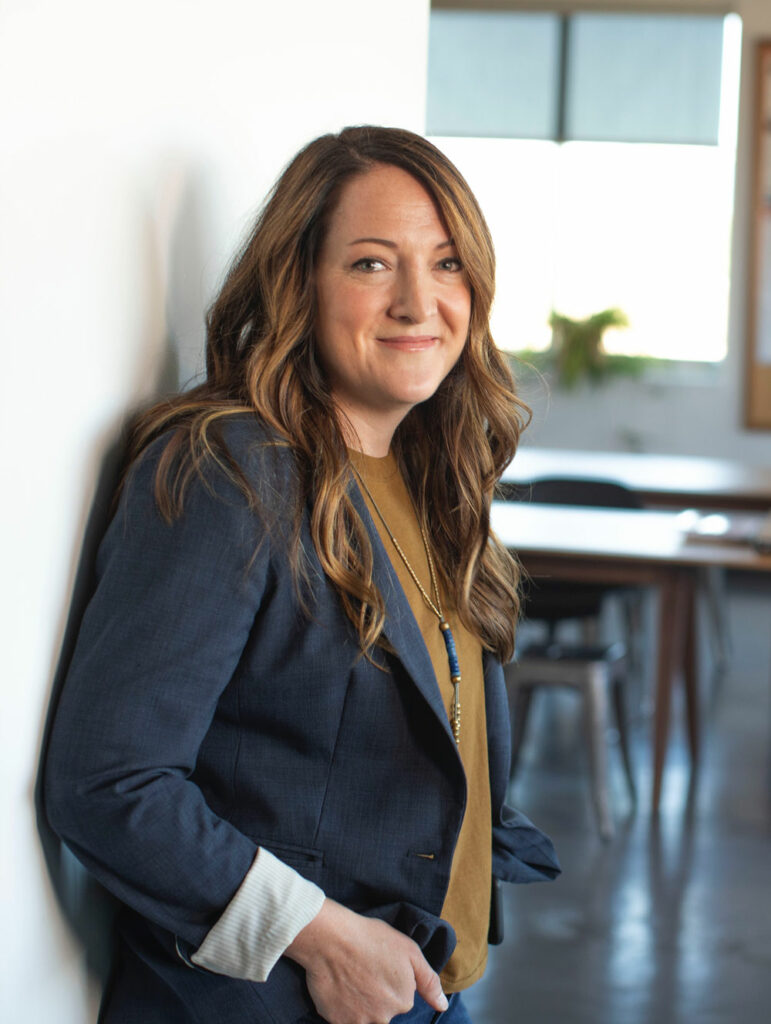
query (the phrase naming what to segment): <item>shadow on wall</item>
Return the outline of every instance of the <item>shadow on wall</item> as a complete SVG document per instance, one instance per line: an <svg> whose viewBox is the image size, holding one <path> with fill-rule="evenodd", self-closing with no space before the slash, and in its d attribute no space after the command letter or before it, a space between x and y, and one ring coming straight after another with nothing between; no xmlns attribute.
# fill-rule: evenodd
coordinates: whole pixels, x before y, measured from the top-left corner
<svg viewBox="0 0 771 1024"><path fill-rule="evenodd" d="M227 191L226 183L220 181L213 168L176 172L173 227L168 238L168 269L164 308L168 343L175 359L176 379L169 385L170 389L185 388L201 381L205 371L202 355L205 345L205 310L218 288L218 267L215 262L218 249L219 222L225 218L224 213L217 215L221 195Z"/></svg>
<svg viewBox="0 0 771 1024"><path fill-rule="evenodd" d="M43 777L51 727L69 665L73 654L82 617L95 586L95 565L98 546L109 522L113 496L119 480L125 452L125 436L112 443L102 461L93 502L88 518L74 582L71 602L44 727L34 794L37 824L49 877L64 918L83 947L88 970L104 982L109 972L112 952L112 923L116 902L88 873L50 827L45 814L43 790Z"/></svg>
<svg viewBox="0 0 771 1024"><path fill-rule="evenodd" d="M125 464L130 426L139 411L160 397L179 390L181 380L191 380L200 370L203 327L202 269L213 248L205 217L206 197L201 180L176 173L157 178L158 193L172 209L171 228L165 232L157 211L147 210L138 253L143 307L142 327L137 333L134 364L141 390L149 397L144 402L127 408L105 442L96 442L103 448L93 500L87 516L60 653L53 676L50 699L43 729L34 795L37 824L50 881L65 920L83 948L87 970L104 984L110 973L113 950L113 921L119 903L91 876L49 826L44 805L43 781L51 728L77 640L81 620L96 584L96 559L99 546L111 517L114 499ZM151 364L154 383L147 393L147 373ZM164 243L168 254L168 274L164 273Z"/></svg>

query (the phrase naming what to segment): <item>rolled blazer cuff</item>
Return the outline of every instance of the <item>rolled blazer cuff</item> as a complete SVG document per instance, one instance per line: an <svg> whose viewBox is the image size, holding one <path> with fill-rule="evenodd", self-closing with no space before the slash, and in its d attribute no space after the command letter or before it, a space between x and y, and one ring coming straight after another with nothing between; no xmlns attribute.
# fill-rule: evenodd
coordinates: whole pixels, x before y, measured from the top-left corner
<svg viewBox="0 0 771 1024"><path fill-rule="evenodd" d="M507 882L524 883L553 880L561 873L560 865L551 839L532 824L526 816L505 803L500 812L498 821L493 828L493 875Z"/></svg>
<svg viewBox="0 0 771 1024"><path fill-rule="evenodd" d="M191 959L192 963L216 973L258 982L265 981L276 962L296 936L320 911L326 895L321 889L262 847L238 890Z"/></svg>

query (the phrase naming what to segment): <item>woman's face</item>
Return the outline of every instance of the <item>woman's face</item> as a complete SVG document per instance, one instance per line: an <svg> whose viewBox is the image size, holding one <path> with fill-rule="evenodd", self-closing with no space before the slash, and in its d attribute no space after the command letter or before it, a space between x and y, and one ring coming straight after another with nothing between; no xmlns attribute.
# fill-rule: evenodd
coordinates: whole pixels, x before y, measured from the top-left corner
<svg viewBox="0 0 771 1024"><path fill-rule="evenodd" d="M460 356L468 334L471 309L471 295L468 280L447 229L431 196L415 178L393 165L380 165L346 183L331 217L316 266L317 338L318 353L336 402L354 426L366 452L385 455L394 429L413 406L431 397Z"/></svg>

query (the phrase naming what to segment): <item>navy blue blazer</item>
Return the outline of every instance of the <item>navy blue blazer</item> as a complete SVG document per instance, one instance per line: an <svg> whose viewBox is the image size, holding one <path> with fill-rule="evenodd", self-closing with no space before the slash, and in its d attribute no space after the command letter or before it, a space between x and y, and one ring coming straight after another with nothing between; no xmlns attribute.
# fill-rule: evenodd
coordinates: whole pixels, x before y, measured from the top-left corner
<svg viewBox="0 0 771 1024"><path fill-rule="evenodd" d="M286 450L268 444L256 420L244 415L225 428L229 449L276 521L268 531L240 492L218 469L195 481L186 496L184 515L169 526L160 517L153 498L153 478L163 438L134 466L98 555L98 586L86 612L53 727L46 769L46 810L53 827L94 875L129 908L121 925L127 964L104 1019L113 1022L207 1021L288 1024L313 1012L301 968L282 957L264 984L232 979L190 965L189 958L230 901L253 862L258 846L266 847L347 907L388 921L415 939L434 968L440 971L456 944L452 929L440 916L467 796L464 773L429 657L412 612L358 490L352 496L373 541L375 581L385 599L390 653L375 651L376 666L360 654L355 632L319 564L304 514L300 540L312 592L311 615L305 615L289 568L281 513L293 491L292 460ZM551 841L504 801L510 756L509 719L501 665L485 654L485 684L493 822L493 872L505 881L527 882L553 878L559 871Z"/></svg>

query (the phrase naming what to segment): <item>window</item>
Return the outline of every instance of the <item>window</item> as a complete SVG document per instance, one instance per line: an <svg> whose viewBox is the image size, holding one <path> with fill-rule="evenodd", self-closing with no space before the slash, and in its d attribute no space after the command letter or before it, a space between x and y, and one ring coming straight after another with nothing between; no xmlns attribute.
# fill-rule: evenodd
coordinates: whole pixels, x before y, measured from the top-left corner
<svg viewBox="0 0 771 1024"><path fill-rule="evenodd" d="M612 352L686 360L720 361L726 352L734 165L735 159L741 26L737 16L582 13L565 16L547 12L433 10L429 61L428 132L461 169L480 200L495 238L498 261L497 295L492 324L497 342L505 349L546 348L551 338L547 320L552 308L576 319L615 305L626 312L631 326L605 334L605 347Z"/></svg>

